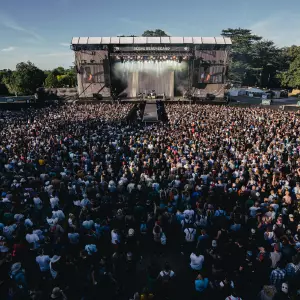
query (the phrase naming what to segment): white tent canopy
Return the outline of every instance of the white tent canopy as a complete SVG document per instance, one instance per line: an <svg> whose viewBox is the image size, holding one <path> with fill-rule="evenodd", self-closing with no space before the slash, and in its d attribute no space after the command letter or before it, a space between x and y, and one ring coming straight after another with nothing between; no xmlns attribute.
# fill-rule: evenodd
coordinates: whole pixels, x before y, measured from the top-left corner
<svg viewBox="0 0 300 300"><path fill-rule="evenodd" d="M229 92L230 96L234 97L244 95L246 94L246 90L242 88L233 88L229 90Z"/></svg>
<svg viewBox="0 0 300 300"><path fill-rule="evenodd" d="M248 88L247 91L249 93L258 93L262 94L266 92L258 88L255 88L251 87L253 88Z"/></svg>

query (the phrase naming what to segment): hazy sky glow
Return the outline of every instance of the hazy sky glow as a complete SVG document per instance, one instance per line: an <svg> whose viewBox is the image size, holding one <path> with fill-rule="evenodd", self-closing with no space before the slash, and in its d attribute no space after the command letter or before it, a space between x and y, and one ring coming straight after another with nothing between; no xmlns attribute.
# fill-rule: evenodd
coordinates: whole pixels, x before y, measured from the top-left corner
<svg viewBox="0 0 300 300"><path fill-rule="evenodd" d="M42 69L50 69L60 65L66 67L70 66L73 61L73 54L69 47L72 36L111 36L132 34L139 35L145 30L159 28L164 30L173 36L219 36L222 29L230 27L236 27L249 28L265 38L274 40L278 46L288 46L294 44L300 44L300 21L299 14L300 0L289 0L283 5L283 1L275 0L262 0L243 1L237 0L223 1L219 0L209 1L192 0L185 2L178 0L158 0L146 1L128 0L124 2L119 0L107 1L91 0L87 1L77 0L56 0L48 1L28 0L24 2L17 0L1 2L0 13L0 69L9 68L14 69L17 62L30 60Z"/></svg>

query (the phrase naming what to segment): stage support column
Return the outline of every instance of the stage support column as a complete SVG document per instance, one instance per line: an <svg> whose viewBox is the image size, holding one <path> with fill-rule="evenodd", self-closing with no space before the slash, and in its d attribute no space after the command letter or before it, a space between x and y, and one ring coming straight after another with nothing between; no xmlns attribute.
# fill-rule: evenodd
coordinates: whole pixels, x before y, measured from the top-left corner
<svg viewBox="0 0 300 300"><path fill-rule="evenodd" d="M137 97L138 91L139 76L139 72L133 72L132 75L132 97L135 98Z"/></svg>
<svg viewBox="0 0 300 300"><path fill-rule="evenodd" d="M175 76L174 71L171 71L170 74L170 92L169 90L170 99L173 100L174 98L174 80Z"/></svg>

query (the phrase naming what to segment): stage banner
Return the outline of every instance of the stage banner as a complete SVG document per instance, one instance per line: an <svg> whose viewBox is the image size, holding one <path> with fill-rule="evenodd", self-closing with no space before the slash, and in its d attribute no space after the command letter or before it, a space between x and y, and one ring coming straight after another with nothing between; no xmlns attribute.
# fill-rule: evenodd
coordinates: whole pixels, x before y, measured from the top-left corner
<svg viewBox="0 0 300 300"><path fill-rule="evenodd" d="M136 45L138 46L116 46L113 48L113 52L143 52L147 51L158 52L188 52L193 49L192 48L187 46L140 46Z"/></svg>

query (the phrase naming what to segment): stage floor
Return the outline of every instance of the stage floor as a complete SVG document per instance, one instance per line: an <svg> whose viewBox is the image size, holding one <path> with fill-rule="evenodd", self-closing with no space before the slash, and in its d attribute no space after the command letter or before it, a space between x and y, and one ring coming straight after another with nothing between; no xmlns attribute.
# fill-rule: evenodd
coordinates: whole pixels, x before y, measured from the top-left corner
<svg viewBox="0 0 300 300"><path fill-rule="evenodd" d="M143 121L144 122L156 122L160 121L158 119L157 107L156 103L148 102L147 102L144 110Z"/></svg>

